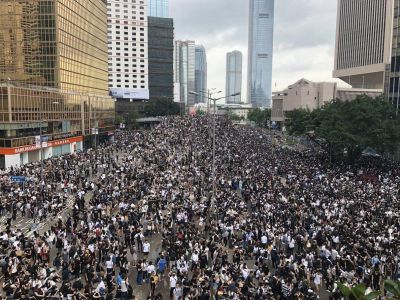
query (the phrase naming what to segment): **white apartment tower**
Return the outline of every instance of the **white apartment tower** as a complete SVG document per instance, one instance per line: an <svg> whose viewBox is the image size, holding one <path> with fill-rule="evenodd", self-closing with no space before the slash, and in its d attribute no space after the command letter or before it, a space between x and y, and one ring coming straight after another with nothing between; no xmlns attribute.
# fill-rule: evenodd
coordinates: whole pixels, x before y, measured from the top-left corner
<svg viewBox="0 0 400 300"><path fill-rule="evenodd" d="M335 62L333 77L339 78L355 88L382 89L384 81L386 64L390 64L391 57L393 20L393 0L338 0L337 26L336 33Z"/></svg>
<svg viewBox="0 0 400 300"><path fill-rule="evenodd" d="M148 74L148 50L147 3L148 0L107 0L108 32L109 78L109 88L113 96L118 99L141 100L149 99Z"/></svg>

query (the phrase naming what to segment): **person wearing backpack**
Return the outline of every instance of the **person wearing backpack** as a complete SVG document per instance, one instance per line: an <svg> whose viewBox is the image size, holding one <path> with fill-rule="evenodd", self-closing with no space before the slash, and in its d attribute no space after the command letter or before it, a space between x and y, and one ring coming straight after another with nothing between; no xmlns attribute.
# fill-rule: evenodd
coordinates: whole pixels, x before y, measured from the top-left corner
<svg viewBox="0 0 400 300"><path fill-rule="evenodd" d="M121 279L119 284L120 292L120 298L123 299L129 299L128 291L128 287L129 283L128 284L128 279L125 275L121 275Z"/></svg>

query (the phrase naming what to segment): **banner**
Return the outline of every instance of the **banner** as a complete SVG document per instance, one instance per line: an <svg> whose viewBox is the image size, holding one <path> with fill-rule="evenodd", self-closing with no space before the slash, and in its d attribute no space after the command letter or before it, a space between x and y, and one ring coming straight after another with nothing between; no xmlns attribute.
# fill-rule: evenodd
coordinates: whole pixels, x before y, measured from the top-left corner
<svg viewBox="0 0 400 300"><path fill-rule="evenodd" d="M112 97L116 98L125 99L133 99L148 100L149 98L149 90L147 89L142 89L114 88L110 88L110 90Z"/></svg>
<svg viewBox="0 0 400 300"><path fill-rule="evenodd" d="M36 147L40 147L39 148L41 147L41 140L40 136L35 136L35 143Z"/></svg>

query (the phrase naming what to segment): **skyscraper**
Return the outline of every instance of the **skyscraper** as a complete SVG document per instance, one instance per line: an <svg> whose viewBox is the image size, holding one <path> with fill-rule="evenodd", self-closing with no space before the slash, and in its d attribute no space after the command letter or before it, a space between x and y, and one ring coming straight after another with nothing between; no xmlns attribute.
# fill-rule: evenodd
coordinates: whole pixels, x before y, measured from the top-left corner
<svg viewBox="0 0 400 300"><path fill-rule="evenodd" d="M173 73L174 43L174 24L173 19L169 18L148 17L148 41L149 47L148 51L149 57L149 81L150 101L154 99L173 99L174 95Z"/></svg>
<svg viewBox="0 0 400 300"><path fill-rule="evenodd" d="M71 0L67 1L57 0L2 0L0 4L0 100L0 126L5 133L0 138L0 169L38 161L42 159L82 150L86 146L94 146L97 141L107 140L113 135L115 102L108 94L107 45L107 31L106 4L104 0Z"/></svg>
<svg viewBox="0 0 400 300"><path fill-rule="evenodd" d="M174 56L174 87L175 101L181 103L181 105L185 107L186 111L195 104L195 95L188 93L195 90L195 41L181 41L177 40L179 41L175 41Z"/></svg>
<svg viewBox="0 0 400 300"><path fill-rule="evenodd" d="M248 49L249 53L248 58L248 97L247 101L252 104L253 107L271 107L272 87L272 73L273 51L274 8L274 0L250 0L249 29L249 42Z"/></svg>
<svg viewBox="0 0 400 300"><path fill-rule="evenodd" d="M147 0L135 1L130 4L121 4L121 1L113 0L107 0L108 33L109 88L112 95L120 101L146 100L149 99L148 77L148 39L147 8ZM124 5L123 9L120 8Z"/></svg>
<svg viewBox="0 0 400 300"><path fill-rule="evenodd" d="M242 87L242 53L239 51L234 51L227 53L226 62L226 91L227 103L241 103L241 94L237 96L229 96L236 93L241 93Z"/></svg>
<svg viewBox="0 0 400 300"><path fill-rule="evenodd" d="M195 98L195 102L198 103L206 103L207 79L207 60L205 48L200 45L195 47L195 90L198 94Z"/></svg>
<svg viewBox="0 0 400 300"><path fill-rule="evenodd" d="M168 18L169 16L169 0L149 0L149 16L156 17Z"/></svg>
<svg viewBox="0 0 400 300"><path fill-rule="evenodd" d="M386 69L385 90L385 94L389 100L396 108L398 111L400 108L400 43L399 45L400 37L400 25L398 21L400 17L400 0L394 0L394 14L393 16L395 21L393 23L393 38L391 58L391 64L387 65Z"/></svg>
<svg viewBox="0 0 400 300"><path fill-rule="evenodd" d="M385 66L390 63L390 57L392 42L393 0L371 0L365 1L343 0L338 0L335 58L333 77L339 78L355 88L383 89Z"/></svg>

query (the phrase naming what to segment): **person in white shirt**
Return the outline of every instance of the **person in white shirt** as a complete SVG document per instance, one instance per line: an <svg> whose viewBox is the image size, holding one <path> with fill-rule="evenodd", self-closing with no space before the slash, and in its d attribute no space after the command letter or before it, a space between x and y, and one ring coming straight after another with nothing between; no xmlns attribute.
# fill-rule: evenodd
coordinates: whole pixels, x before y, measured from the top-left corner
<svg viewBox="0 0 400 300"><path fill-rule="evenodd" d="M149 262L149 266L148 264L147 269L148 277L146 278L150 278L151 275L154 271L155 273L155 267L152 262Z"/></svg>
<svg viewBox="0 0 400 300"><path fill-rule="evenodd" d="M148 256L150 251L150 247L151 247L149 242L146 239L145 242L143 244L143 253L145 256L146 257Z"/></svg>
<svg viewBox="0 0 400 300"><path fill-rule="evenodd" d="M111 257L106 261L106 264L107 272L110 273L113 271L114 264Z"/></svg>
<svg viewBox="0 0 400 300"><path fill-rule="evenodd" d="M174 273L170 273L169 277L171 278L169 278L170 284L170 299L173 299L174 293L176 287L177 281L178 279L176 274Z"/></svg>
<svg viewBox="0 0 400 300"><path fill-rule="evenodd" d="M128 284L129 286L128 278L124 279L126 278L123 277L119 285L120 287L121 295L121 299L129 299L128 292Z"/></svg>
<svg viewBox="0 0 400 300"><path fill-rule="evenodd" d="M266 247L268 242L268 238L267 238L266 234L263 234L261 238L261 242L264 248Z"/></svg>
<svg viewBox="0 0 400 300"><path fill-rule="evenodd" d="M317 293L319 293L321 287L322 281L322 276L321 272L318 271L314 276L314 282L315 288Z"/></svg>
<svg viewBox="0 0 400 300"><path fill-rule="evenodd" d="M98 285L96 289L96 292L100 294L100 295L104 295L104 294L106 290L105 284L103 280L102 278Z"/></svg>
<svg viewBox="0 0 400 300"><path fill-rule="evenodd" d="M333 248L331 254L332 259L335 261L336 261L336 260L339 256L339 254L337 250Z"/></svg>
<svg viewBox="0 0 400 300"><path fill-rule="evenodd" d="M241 271L242 275L242 277L246 280L250 273L250 271L245 263L244 265L243 263Z"/></svg>
<svg viewBox="0 0 400 300"><path fill-rule="evenodd" d="M192 262L191 271L193 271L195 269L197 269L199 260L198 252L197 251L193 251L195 252L192 254L191 260L192 258Z"/></svg>

